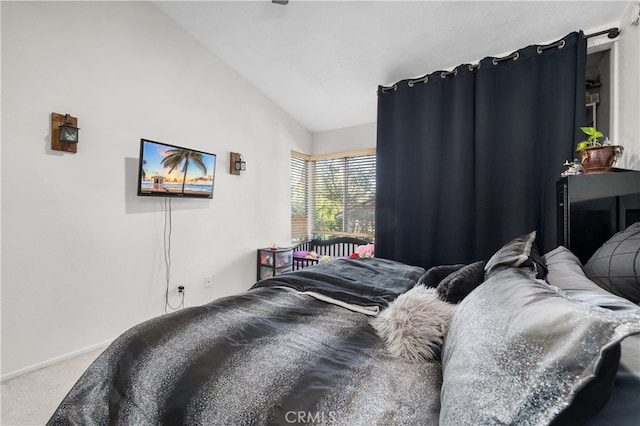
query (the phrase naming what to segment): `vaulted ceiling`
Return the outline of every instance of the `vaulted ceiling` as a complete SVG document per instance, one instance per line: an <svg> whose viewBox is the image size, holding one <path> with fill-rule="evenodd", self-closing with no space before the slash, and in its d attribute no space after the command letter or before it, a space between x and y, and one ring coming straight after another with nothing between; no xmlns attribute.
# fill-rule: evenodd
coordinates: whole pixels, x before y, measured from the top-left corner
<svg viewBox="0 0 640 426"><path fill-rule="evenodd" d="M310 131L317 132L352 126L376 121L377 87L440 70L450 69L462 63L473 63L487 56L501 55L529 45L554 41L575 30L600 30L619 23L627 1L494 1L318 1L290 0L287 6L262 0L258 1L157 1L153 3Z"/></svg>

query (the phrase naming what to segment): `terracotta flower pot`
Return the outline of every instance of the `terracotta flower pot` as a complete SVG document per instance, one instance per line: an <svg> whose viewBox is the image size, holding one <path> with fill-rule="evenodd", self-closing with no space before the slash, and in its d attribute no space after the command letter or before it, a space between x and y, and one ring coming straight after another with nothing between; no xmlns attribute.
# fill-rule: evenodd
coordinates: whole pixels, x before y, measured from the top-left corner
<svg viewBox="0 0 640 426"><path fill-rule="evenodd" d="M623 152L623 147L615 145L605 145L603 146L589 147L576 152L584 173L585 174L604 173L612 171L612 167Z"/></svg>

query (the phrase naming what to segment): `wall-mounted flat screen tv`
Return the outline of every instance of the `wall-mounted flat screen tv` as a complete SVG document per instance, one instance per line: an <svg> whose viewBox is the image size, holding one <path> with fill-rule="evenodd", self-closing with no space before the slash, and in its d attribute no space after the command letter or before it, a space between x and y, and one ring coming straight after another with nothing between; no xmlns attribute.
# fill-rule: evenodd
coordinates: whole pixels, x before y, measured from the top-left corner
<svg viewBox="0 0 640 426"><path fill-rule="evenodd" d="M182 197L205 198L212 198L213 194L216 160L215 154L154 141L141 139L140 144L138 187L138 196L147 196Z"/></svg>

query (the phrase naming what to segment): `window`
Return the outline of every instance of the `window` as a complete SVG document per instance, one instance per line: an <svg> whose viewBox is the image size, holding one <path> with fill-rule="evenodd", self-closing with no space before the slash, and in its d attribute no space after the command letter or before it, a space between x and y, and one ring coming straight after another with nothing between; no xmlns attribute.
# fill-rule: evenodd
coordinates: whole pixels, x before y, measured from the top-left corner
<svg viewBox="0 0 640 426"><path fill-rule="evenodd" d="M312 234L326 238L338 236L350 236L373 239L375 230L375 210L376 162L375 149L357 152L318 156L305 156L292 152L291 168L292 206L292 238L296 240L308 238L310 225ZM303 221L307 227L302 231L299 227ZM304 170L307 175L303 178L300 170ZM301 182L306 182L303 191ZM305 202L300 201L303 193Z"/></svg>
<svg viewBox="0 0 640 426"><path fill-rule="evenodd" d="M292 152L290 161L291 177L291 231L292 241L302 241L308 238L309 221L308 212L308 179L309 181L308 169L310 157L297 153Z"/></svg>

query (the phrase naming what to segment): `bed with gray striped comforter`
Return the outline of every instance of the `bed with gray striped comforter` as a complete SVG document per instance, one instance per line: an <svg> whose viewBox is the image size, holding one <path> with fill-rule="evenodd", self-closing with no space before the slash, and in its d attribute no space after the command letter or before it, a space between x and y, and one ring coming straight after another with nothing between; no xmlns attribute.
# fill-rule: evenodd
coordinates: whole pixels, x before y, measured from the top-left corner
<svg viewBox="0 0 640 426"><path fill-rule="evenodd" d="M60 405L50 420L49 425L181 425L336 424L438 424L442 375L440 362L416 365L389 356L369 323L367 312L386 307L397 295L412 287L425 270L382 259L361 259L336 261L260 282L247 292L155 318L130 329L113 342L87 370ZM336 299L341 306L327 302Z"/></svg>

